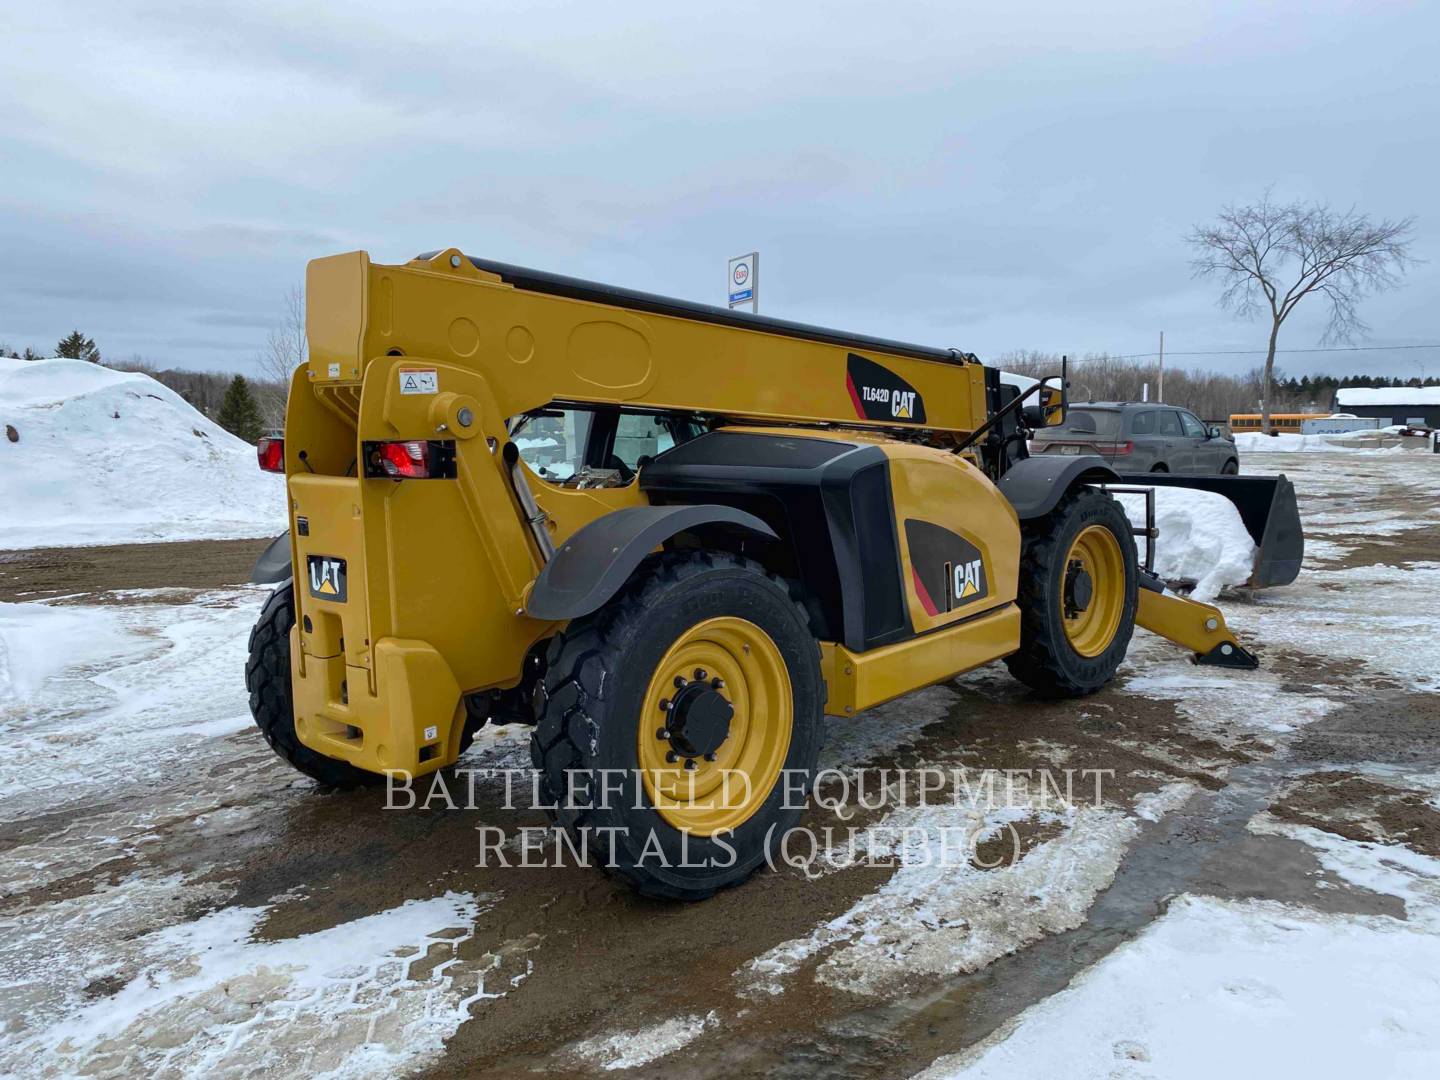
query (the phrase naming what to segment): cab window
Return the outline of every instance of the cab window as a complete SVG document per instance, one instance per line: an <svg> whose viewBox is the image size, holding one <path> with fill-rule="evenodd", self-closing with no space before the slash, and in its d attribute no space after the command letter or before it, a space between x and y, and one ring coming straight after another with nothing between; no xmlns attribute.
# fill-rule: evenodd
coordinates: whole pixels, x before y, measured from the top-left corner
<svg viewBox="0 0 1440 1080"><path fill-rule="evenodd" d="M706 431L704 425L688 416L636 412L604 407L590 408L546 409L511 422L512 436L523 461L542 478L558 484L573 480L588 485L628 484L645 461Z"/></svg>
<svg viewBox="0 0 1440 1080"><path fill-rule="evenodd" d="M541 414L530 417L513 437L520 457L532 470L545 479L556 481L570 478L585 465L587 448L595 416L591 410L547 410Z"/></svg>
<svg viewBox="0 0 1440 1080"><path fill-rule="evenodd" d="M1157 414L1157 433L1166 436L1182 436L1182 429L1179 418L1179 414L1172 410L1160 410Z"/></svg>

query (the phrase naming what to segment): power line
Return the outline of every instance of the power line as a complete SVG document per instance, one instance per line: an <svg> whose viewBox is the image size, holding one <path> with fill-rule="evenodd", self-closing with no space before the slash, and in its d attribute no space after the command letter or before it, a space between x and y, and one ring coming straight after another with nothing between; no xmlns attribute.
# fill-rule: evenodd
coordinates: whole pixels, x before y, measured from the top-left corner
<svg viewBox="0 0 1440 1080"><path fill-rule="evenodd" d="M1313 348L1276 349L1276 354L1301 354L1388 351L1430 349L1440 349L1440 344L1422 344L1418 345L1364 346ZM1179 351L1166 349L1166 356L1266 355L1268 350L1213 350ZM1160 354L1155 352L1133 354L1106 354L1095 356L1070 358L1072 363L1100 360L1118 360L1158 358Z"/></svg>

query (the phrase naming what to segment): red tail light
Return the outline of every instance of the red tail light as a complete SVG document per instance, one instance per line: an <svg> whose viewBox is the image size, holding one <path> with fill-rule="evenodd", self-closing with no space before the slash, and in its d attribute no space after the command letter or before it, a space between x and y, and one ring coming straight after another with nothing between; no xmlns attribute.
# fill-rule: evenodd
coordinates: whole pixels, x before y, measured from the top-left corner
<svg viewBox="0 0 1440 1080"><path fill-rule="evenodd" d="M367 442L364 447L366 463L365 472L366 477L400 479L451 478L456 477L454 444L446 441L430 440L405 440L407 441Z"/></svg>
<svg viewBox="0 0 1440 1080"><path fill-rule="evenodd" d="M1096 444L1095 449L1100 453L1110 455L1127 455L1133 452L1133 441L1127 441L1122 443L1103 444Z"/></svg>
<svg viewBox="0 0 1440 1080"><path fill-rule="evenodd" d="M275 473L284 473L285 467L284 438L263 437L257 441L257 454L259 466L262 470Z"/></svg>

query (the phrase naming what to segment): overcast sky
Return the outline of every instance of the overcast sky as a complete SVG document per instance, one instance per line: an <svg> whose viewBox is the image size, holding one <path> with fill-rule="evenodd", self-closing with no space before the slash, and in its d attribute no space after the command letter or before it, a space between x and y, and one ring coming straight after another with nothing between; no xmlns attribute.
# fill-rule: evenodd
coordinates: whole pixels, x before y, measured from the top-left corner
<svg viewBox="0 0 1440 1080"><path fill-rule="evenodd" d="M1262 348L1266 331L1217 309L1214 287L1191 279L1182 234L1226 202L1252 199L1273 183L1277 197L1322 200L1391 218L1415 214L1417 266L1402 289L1363 306L1374 345L1440 343L1440 6L1432 2L1150 2L709 4L264 2L235 5L9 0L0 7L0 343L43 350L78 325L112 358L139 354L162 365L247 371L309 257L360 248L389 263L450 244L483 256L698 300L723 303L726 256L760 249L763 313L973 351L992 359L1011 349L1151 353L1163 328L1168 352ZM1440 350L1282 356L1285 369L1440 374ZM1314 347L1324 316L1317 300L1288 323L1281 347ZM1173 361L1239 371L1255 356L1176 357Z"/></svg>

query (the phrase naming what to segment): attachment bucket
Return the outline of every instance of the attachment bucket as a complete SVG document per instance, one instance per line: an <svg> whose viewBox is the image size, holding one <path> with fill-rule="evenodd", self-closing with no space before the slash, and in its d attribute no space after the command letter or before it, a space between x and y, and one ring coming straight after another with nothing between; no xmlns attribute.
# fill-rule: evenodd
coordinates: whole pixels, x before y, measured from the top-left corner
<svg viewBox="0 0 1440 1080"><path fill-rule="evenodd" d="M1254 569L1247 585L1256 589L1291 584L1299 574L1304 552L1304 538L1294 488L1285 476L1189 476L1160 473L1122 475L1124 482L1141 486L1180 488L1212 492L1225 496L1236 508L1242 521L1257 547Z"/></svg>

